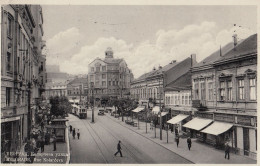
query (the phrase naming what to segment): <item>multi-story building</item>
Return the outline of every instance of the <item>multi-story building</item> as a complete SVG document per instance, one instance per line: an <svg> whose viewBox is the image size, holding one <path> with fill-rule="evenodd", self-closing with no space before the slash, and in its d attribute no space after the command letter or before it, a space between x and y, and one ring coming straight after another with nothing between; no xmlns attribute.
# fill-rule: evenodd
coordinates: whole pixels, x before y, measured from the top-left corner
<svg viewBox="0 0 260 166"><path fill-rule="evenodd" d="M112 49L111 48L107 48L105 52L105 58L103 59L97 58L92 62L89 65L88 79L90 92L89 95L92 95L92 92L94 92L93 95L97 102L101 101L102 97L108 97L117 98L122 97L130 92L130 83L133 78L133 75L131 71L128 67L124 59L115 59L113 54L114 54Z"/></svg>
<svg viewBox="0 0 260 166"><path fill-rule="evenodd" d="M59 96L67 96L67 83L65 82L58 82L60 83L54 82L50 82L46 83L45 91L45 95L46 99L49 99L50 97Z"/></svg>
<svg viewBox="0 0 260 166"><path fill-rule="evenodd" d="M38 81L38 75L39 59L41 56L41 44L41 37L43 33L36 34L34 31L38 29L43 24L41 7L37 5L2 5L1 10L2 13L1 22L1 87L1 146L2 152L11 151L16 151L20 148L23 141L30 136L30 129L33 122L34 124L34 116L35 106L32 104L40 97L39 90L42 85ZM2 153L1 157L3 162L4 160L5 153ZM35 18L36 15L40 17Z"/></svg>
<svg viewBox="0 0 260 166"><path fill-rule="evenodd" d="M67 85L67 96L69 100L78 100L86 103L88 100L88 78L82 78L76 77L74 80L70 81Z"/></svg>
<svg viewBox="0 0 260 166"><path fill-rule="evenodd" d="M165 96L165 109L169 111L169 115L167 115L167 119L172 119L169 121L173 126L170 127L176 128L179 132L181 131L186 132L186 128L183 128L182 125L189 121L197 110L193 108L192 109L191 98L192 85L191 80L191 72L190 68L197 63L196 61L196 57L193 53L191 60L190 58L190 63L187 63L177 66L174 71L176 73L170 73L173 74L178 73L182 71L183 71L187 72L185 73L166 85L165 84L164 90Z"/></svg>
<svg viewBox="0 0 260 166"><path fill-rule="evenodd" d="M196 118L190 121L189 125L183 125L198 133L197 134L198 138L203 141L214 145L221 148L227 141L233 149L237 150L242 154L248 155L253 158L256 158L256 135L257 131L256 126L256 117L257 112L256 107L256 79L257 57L257 46L256 35L251 36L245 40L237 43L236 35L234 35L234 43L230 43L224 47L222 51L214 53L192 68L192 82L193 86L192 103L193 106L199 110L195 113ZM200 123L205 126L199 130L196 130L196 126ZM206 119L210 119L212 123L204 123ZM200 121L196 120L200 117ZM222 129L217 131L216 129Z"/></svg>
<svg viewBox="0 0 260 166"><path fill-rule="evenodd" d="M186 59L180 62L173 61L171 62L167 65L163 67L159 66L160 67L156 70L154 67L153 71L144 74L138 78L131 82L131 96L137 100L139 100L140 105L141 104L148 104L149 101L153 101L155 103L159 104L161 99L161 104L164 104L164 87L170 83L174 81L182 75L189 71L191 63L191 58L186 58ZM176 69L181 67L182 66L189 66L183 70L176 70ZM180 71L178 72L175 71Z"/></svg>
<svg viewBox="0 0 260 166"><path fill-rule="evenodd" d="M69 74L65 73L60 71L59 65L47 65L46 68L46 76L47 82L54 82L58 83L62 82L64 83L70 79L69 76Z"/></svg>

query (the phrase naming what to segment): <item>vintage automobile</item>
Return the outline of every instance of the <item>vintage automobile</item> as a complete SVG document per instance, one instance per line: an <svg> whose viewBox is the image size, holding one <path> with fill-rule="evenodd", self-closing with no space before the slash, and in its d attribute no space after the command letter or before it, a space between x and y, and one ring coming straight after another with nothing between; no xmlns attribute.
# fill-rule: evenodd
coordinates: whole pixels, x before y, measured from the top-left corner
<svg viewBox="0 0 260 166"><path fill-rule="evenodd" d="M102 109L100 109L98 113L98 115L104 115L104 110Z"/></svg>

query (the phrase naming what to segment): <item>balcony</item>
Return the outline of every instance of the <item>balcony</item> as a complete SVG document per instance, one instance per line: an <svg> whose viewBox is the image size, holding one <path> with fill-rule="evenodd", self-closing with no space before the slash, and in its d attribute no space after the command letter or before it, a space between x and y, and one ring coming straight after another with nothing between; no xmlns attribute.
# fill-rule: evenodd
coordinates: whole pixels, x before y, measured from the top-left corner
<svg viewBox="0 0 260 166"><path fill-rule="evenodd" d="M207 109L207 101L205 100L192 100L192 107L196 108L200 111L206 111Z"/></svg>

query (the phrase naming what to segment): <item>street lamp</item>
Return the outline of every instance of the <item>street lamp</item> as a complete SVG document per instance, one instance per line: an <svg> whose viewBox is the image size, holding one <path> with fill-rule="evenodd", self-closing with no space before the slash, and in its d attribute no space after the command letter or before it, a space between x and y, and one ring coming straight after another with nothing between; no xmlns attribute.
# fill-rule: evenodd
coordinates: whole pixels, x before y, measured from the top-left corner
<svg viewBox="0 0 260 166"><path fill-rule="evenodd" d="M160 97L159 101L160 115L160 140L162 140L162 118L161 111L162 113L161 104L161 87L160 89L161 83L161 78L163 78L163 75L160 75L159 80L159 89Z"/></svg>
<svg viewBox="0 0 260 166"><path fill-rule="evenodd" d="M94 96L94 84L90 85L92 86L92 101L93 99L92 106L92 123L94 123L94 101L95 103Z"/></svg>

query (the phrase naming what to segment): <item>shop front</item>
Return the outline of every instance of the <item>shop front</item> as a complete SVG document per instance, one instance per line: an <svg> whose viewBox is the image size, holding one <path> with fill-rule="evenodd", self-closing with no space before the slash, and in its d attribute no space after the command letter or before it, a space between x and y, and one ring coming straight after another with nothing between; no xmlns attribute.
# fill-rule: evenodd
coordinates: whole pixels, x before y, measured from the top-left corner
<svg viewBox="0 0 260 166"><path fill-rule="evenodd" d="M231 142L232 145L233 128L233 124L229 123L227 123L223 122L215 121L214 122L203 130L200 132L203 133L203 141L209 144L211 144L215 146L216 148L223 149L226 142Z"/></svg>
<svg viewBox="0 0 260 166"><path fill-rule="evenodd" d="M189 132L191 137L194 138L201 138L202 141L203 139L202 135L200 131L207 127L208 126L214 121L210 119L207 119L195 117L196 118L194 118L190 121L182 126L186 128L187 128L187 132Z"/></svg>
<svg viewBox="0 0 260 166"><path fill-rule="evenodd" d="M183 133L183 132L187 133L184 131L182 130L182 126L185 122L183 121L185 121L191 116L189 115L180 114L175 116L174 117L167 121L167 123L172 125L171 128L172 126L172 130L173 130L180 135L184 134Z"/></svg>
<svg viewBox="0 0 260 166"><path fill-rule="evenodd" d="M1 119L1 162L5 162L7 158L14 158L14 153L11 152L16 152L20 150L21 144L20 119L19 115L18 117L12 117Z"/></svg>

